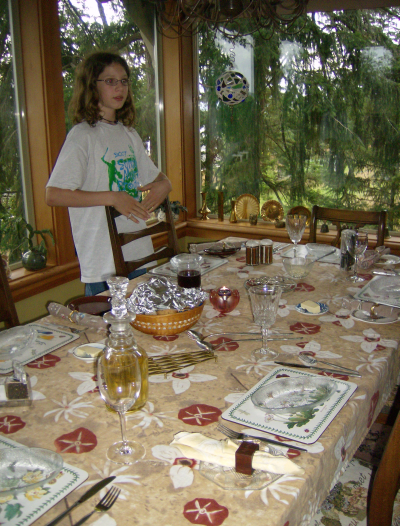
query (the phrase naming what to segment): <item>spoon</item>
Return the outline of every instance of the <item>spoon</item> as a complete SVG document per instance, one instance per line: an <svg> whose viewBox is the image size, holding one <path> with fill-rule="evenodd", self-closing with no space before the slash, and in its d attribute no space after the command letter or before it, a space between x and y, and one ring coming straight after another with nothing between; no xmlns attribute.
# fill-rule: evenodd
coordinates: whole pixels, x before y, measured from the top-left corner
<svg viewBox="0 0 400 526"><path fill-rule="evenodd" d="M346 368L337 364L322 360L318 360L311 356L307 354L302 354L298 356L302 361L308 365L314 365L318 363L321 363L329 365L335 367L344 371L349 371L349 372L358 374L357 371L351 370L353 369Z"/></svg>
<svg viewBox="0 0 400 526"><path fill-rule="evenodd" d="M254 340L259 340L261 335L258 333L243 332L243 333L232 332L218 333L210 334L203 337L198 331L192 329L188 329L187 333L190 338L195 341L203 341L207 338L216 336L235 335L251 335L255 336ZM289 335L294 333L292 332L280 332L276 333L272 330L271 334L282 335ZM245 340L231 340L234 341L247 341Z"/></svg>
<svg viewBox="0 0 400 526"><path fill-rule="evenodd" d="M201 348L209 351L213 351L218 350L218 348L222 346L236 341L240 342L245 341L262 341L262 338L249 338L251 339L231 340L214 345L209 342L203 341L205 340L200 340L194 339L194 342ZM276 337L274 338L267 338L267 341L281 341L297 339L303 339L303 337L288 337L286 338Z"/></svg>

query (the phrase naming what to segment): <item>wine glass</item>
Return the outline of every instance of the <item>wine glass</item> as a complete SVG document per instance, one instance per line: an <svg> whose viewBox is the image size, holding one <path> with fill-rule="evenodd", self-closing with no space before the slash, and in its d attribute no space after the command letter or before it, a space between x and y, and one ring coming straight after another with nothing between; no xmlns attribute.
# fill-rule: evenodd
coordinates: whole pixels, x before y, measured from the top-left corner
<svg viewBox="0 0 400 526"><path fill-rule="evenodd" d="M139 443L135 441L128 441L126 437L126 426L125 413L133 406L140 394L141 382L141 378L139 361L134 353L119 353L107 348L99 357L97 363L97 380L101 397L111 408L118 412L120 421L122 440L115 443L110 446L107 451L107 458L113 462L120 464L133 464L145 456L145 448Z"/></svg>
<svg viewBox="0 0 400 526"><path fill-rule="evenodd" d="M261 327L262 335L262 347L251 354L257 358L261 357L272 358L276 358L279 353L268 347L267 340L269 333L269 329L275 322L276 317L282 290L281 287L277 287L265 284L252 287L249 288L249 292L254 322Z"/></svg>
<svg viewBox="0 0 400 526"><path fill-rule="evenodd" d="M358 258L366 251L368 244L368 235L366 231L360 230L346 237L346 246L348 251L355 259L353 275L348 278L350 280L355 283L364 282L366 279L358 275L357 270Z"/></svg>
<svg viewBox="0 0 400 526"><path fill-rule="evenodd" d="M297 245L301 239L305 229L307 220L307 216L303 215L293 214L288 214L286 217L286 228L288 232L289 236L291 240L294 244L294 257L296 257L296 251Z"/></svg>

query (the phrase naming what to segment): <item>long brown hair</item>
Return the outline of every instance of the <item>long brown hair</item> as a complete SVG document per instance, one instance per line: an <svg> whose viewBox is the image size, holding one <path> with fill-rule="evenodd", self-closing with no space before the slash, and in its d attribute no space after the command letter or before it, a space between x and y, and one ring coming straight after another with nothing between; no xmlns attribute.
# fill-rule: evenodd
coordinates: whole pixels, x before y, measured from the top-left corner
<svg viewBox="0 0 400 526"><path fill-rule="evenodd" d="M84 59L76 69L76 73L74 91L69 107L69 111L74 124L76 124L86 121L93 127L100 120L99 97L96 81L105 68L115 63L120 65L124 68L129 80L130 74L128 63L119 55L114 53L98 51L93 53ZM130 83L129 85L127 98L122 108L116 111L116 119L123 123L126 127L133 127L135 122L136 114Z"/></svg>

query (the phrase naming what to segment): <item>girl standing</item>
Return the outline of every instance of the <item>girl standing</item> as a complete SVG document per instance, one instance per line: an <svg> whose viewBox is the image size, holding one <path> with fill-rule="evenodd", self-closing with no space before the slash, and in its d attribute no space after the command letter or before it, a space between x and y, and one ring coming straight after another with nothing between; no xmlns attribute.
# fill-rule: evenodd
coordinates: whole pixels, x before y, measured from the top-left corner
<svg viewBox="0 0 400 526"><path fill-rule="evenodd" d="M116 274L104 206L114 206L122 215L116 219L118 232L131 232L146 228L146 221L171 190L171 184L166 175L159 171L148 156L141 139L133 127L135 119L135 110L129 80L130 72L126 61L116 53L96 52L84 60L78 68L74 93L70 107L75 125L70 131L62 148L46 188L46 203L51 206L68 206L74 241L81 268L81 281L85 283L85 295L94 295L107 289L106 278ZM148 237L129 243L123 250L125 259L139 259L153 252L152 240ZM140 191L149 191L143 201L139 201Z"/></svg>

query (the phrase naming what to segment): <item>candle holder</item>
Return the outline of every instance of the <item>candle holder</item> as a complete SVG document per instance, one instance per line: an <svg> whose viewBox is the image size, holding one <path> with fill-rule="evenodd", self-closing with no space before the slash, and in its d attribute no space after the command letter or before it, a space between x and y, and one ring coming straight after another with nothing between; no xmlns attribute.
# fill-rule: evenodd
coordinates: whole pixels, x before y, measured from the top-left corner
<svg viewBox="0 0 400 526"><path fill-rule="evenodd" d="M220 221L220 222L224 221L224 193L221 191L219 191L218 194L218 221Z"/></svg>
<svg viewBox="0 0 400 526"><path fill-rule="evenodd" d="M231 200L231 212L229 222L232 223L237 223L237 218L235 209L236 201L237 200Z"/></svg>
<svg viewBox="0 0 400 526"><path fill-rule="evenodd" d="M238 304L240 299L240 295L238 290L234 289L230 289L229 287L223 286L216 290L211 290L210 295L210 301L213 307L218 311L222 313L228 313L232 311L236 308Z"/></svg>
<svg viewBox="0 0 400 526"><path fill-rule="evenodd" d="M209 219L207 215L210 211L207 206L206 201L207 192L203 192L201 193L202 199L202 205L200 209L199 208L199 212L201 215L201 220L207 220Z"/></svg>

